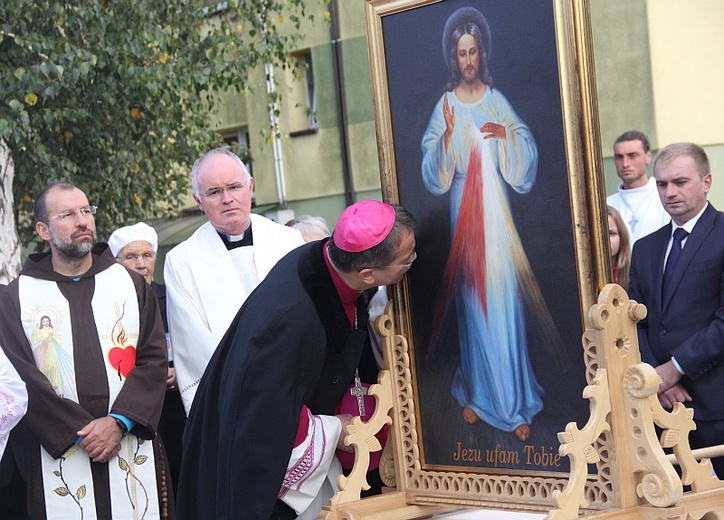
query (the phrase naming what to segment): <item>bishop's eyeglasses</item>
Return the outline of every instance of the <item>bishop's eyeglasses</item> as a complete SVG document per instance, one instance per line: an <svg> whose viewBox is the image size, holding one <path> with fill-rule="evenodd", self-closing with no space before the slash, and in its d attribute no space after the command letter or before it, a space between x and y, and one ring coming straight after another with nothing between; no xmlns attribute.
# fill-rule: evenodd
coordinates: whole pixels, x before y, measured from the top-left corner
<svg viewBox="0 0 724 520"><path fill-rule="evenodd" d="M382 270L392 268L402 268L409 269L417 258L417 253L414 251L408 262L403 264L397 264L382 266L372 266L361 269L358 270L361 271L364 269L377 269Z"/></svg>

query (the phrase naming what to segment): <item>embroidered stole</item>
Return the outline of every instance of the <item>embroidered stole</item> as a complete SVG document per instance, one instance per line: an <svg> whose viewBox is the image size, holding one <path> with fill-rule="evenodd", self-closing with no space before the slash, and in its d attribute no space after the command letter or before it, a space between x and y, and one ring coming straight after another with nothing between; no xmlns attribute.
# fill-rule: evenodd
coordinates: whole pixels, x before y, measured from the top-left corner
<svg viewBox="0 0 724 520"><path fill-rule="evenodd" d="M79 403L75 373L84 369L74 365L74 337L81 338L92 331L72 331L70 305L55 282L21 276L19 282L19 292L23 327L32 349L36 365L46 376L59 396ZM140 329L139 309L135 286L124 267L115 265L95 276L95 288L91 303L98 336L102 351L109 392L109 409L123 387L126 378L135 367L136 347ZM107 463L110 487L111 514L114 519L158 519L159 515L155 462L152 443L129 433L120 440L122 448L118 455ZM74 445L58 459L54 459L41 445L42 476L47 518L60 520L77 519L96 519L95 491L92 478L90 457L78 445Z"/></svg>

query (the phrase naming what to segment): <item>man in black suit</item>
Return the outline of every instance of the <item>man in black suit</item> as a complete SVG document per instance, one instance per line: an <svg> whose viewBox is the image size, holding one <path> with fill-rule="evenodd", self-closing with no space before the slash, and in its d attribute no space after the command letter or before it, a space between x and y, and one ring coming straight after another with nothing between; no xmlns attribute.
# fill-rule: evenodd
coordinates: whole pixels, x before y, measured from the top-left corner
<svg viewBox="0 0 724 520"><path fill-rule="evenodd" d="M712 181L708 158L702 148L692 143L676 143L661 149L654 162L654 175L661 201L673 222L634 243L629 297L647 306L648 317L639 323L639 343L643 359L655 367L662 380L658 395L663 406L670 409L676 401L687 403L694 409L697 428L691 435L691 446L698 447L721 444L724 439L724 400L721 395L724 381L724 213L718 211L706 200ZM717 475L724 478L724 456L712 460Z"/></svg>

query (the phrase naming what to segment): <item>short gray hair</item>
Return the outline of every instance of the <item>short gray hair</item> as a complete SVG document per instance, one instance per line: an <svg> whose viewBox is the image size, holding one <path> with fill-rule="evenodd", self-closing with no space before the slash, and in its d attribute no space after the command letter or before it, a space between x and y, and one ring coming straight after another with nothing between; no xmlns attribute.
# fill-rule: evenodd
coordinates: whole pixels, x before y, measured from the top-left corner
<svg viewBox="0 0 724 520"><path fill-rule="evenodd" d="M321 238L328 237L332 234L324 217L312 215L300 215L287 223L286 225L300 231L305 239L309 236L313 236Z"/></svg>
<svg viewBox="0 0 724 520"><path fill-rule="evenodd" d="M238 163L244 172L246 177L247 182L251 180L251 176L243 162L234 152L232 152L229 146L223 146L211 150L195 161L195 162L191 170L191 181L193 193L198 197L200 194L198 188L198 176L200 169L209 158L219 155L225 155L230 157Z"/></svg>

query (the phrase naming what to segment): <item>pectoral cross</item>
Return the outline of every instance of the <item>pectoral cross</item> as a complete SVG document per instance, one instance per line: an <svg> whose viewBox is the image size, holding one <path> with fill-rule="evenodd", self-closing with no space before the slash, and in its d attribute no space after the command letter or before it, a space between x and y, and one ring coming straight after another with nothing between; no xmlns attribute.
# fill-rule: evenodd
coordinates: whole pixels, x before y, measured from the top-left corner
<svg viewBox="0 0 724 520"><path fill-rule="evenodd" d="M635 233L635 229L638 222L634 213L632 216L630 220L629 221L629 227L631 228L631 232L634 233Z"/></svg>
<svg viewBox="0 0 724 520"><path fill-rule="evenodd" d="M359 376L358 371L356 371L355 376L355 384L350 390L350 395L357 397L357 403L360 417L366 415L364 400L364 396L368 394L368 389L361 385L361 380Z"/></svg>

